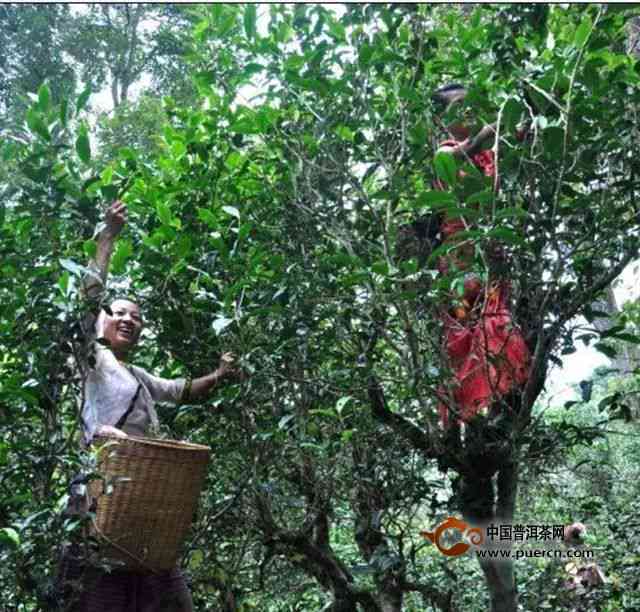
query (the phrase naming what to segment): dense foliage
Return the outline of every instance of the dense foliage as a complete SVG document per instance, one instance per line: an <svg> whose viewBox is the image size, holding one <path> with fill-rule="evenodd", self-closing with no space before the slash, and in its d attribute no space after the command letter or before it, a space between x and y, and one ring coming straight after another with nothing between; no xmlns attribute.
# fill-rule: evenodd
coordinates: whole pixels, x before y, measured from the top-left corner
<svg viewBox="0 0 640 612"><path fill-rule="evenodd" d="M159 28L130 49L129 73L118 72L118 23L142 22L139 6L94 8L77 18L82 34L67 46L74 77L94 85L110 74L116 113L92 129L89 91L52 72L36 82L3 79L3 123L0 219L0 466L0 597L7 610L41 610L54 575L57 546L80 528L62 515L68 480L82 460L76 434L82 382L72 366L83 299L79 287L87 259L95 252L94 229L107 203L118 196L127 203L131 219L113 257L111 294L136 294L150 323L135 362L166 377L209 372L224 349L240 355L249 380L220 391L209 405L162 409L165 434L208 444L215 454L199 513L182 562L191 576L196 610L501 610L517 610L508 587L514 568L506 563L498 578L473 558L445 559L419 535L448 515L484 511L492 518L561 523L581 519L595 535L592 544L610 583L581 602L608 611L637 609L639 542L633 527L638 515L638 426L625 398L637 389L635 376L595 379L593 399L547 409L539 399L552 363L571 358L576 342L593 343L607 353L637 339L632 308L619 323L598 332L593 304L639 252L638 159L639 64L627 47L633 6L513 6L350 5L335 11L319 5L211 5L183 11L168 7ZM529 381L496 419L482 418L464 438L458 427L443 432L437 413L437 394L450 373L441 351L441 307L461 293L461 273L435 274L437 255L402 251L399 238L407 224L429 213L464 214L476 270L485 278L511 278L514 316L534 357ZM445 132L430 96L452 80L470 88L466 111L480 125L496 124L499 191L463 159L434 154ZM567 608L580 603L564 589L562 564L525 561L514 567L522 610ZM171 97L126 99L136 70L177 82ZM70 18L62 8L7 8L2 25L28 16ZM97 39L98 73L85 72L77 62ZM21 86L37 93L21 111L12 100ZM12 56L20 75L34 76L25 59ZM453 187L446 192L431 188L438 178ZM167 51L161 63L147 39Z"/></svg>

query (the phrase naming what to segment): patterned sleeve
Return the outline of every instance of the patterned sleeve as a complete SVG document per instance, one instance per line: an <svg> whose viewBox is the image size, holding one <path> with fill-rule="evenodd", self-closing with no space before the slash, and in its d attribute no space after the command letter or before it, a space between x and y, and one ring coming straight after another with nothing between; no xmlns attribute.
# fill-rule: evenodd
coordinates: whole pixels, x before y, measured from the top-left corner
<svg viewBox="0 0 640 612"><path fill-rule="evenodd" d="M86 272L82 278L81 284L84 295L91 301L98 301L102 298L105 291L107 272L105 269L101 269L99 265L95 260L91 260L86 268Z"/></svg>
<svg viewBox="0 0 640 612"><path fill-rule="evenodd" d="M185 378L169 379L163 378L151 375L147 371L140 367L131 365L130 367L138 378L148 389L154 401L179 404L181 401L185 385Z"/></svg>

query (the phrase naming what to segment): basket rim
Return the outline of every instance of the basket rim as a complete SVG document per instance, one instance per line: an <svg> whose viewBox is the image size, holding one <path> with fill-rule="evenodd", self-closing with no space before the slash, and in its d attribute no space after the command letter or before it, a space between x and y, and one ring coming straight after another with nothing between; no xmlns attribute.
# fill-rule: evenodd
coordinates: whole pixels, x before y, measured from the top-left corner
<svg viewBox="0 0 640 612"><path fill-rule="evenodd" d="M126 443L136 445L142 445L160 448L164 448L177 450L194 451L206 451L210 453L212 451L211 447L195 443L176 440L164 439L148 438L137 436L128 436L124 438L106 435L100 435L94 437L94 442L102 440L109 442Z"/></svg>

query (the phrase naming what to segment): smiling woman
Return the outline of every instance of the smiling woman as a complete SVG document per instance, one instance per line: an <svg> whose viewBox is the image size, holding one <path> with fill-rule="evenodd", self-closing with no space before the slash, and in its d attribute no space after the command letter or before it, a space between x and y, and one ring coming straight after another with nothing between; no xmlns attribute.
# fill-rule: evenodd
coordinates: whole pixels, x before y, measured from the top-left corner
<svg viewBox="0 0 640 612"><path fill-rule="evenodd" d="M228 353L223 355L217 368L212 372L193 381L189 378L167 379L154 376L141 367L130 364L129 359L143 329L143 319L139 305L128 299L117 299L107 307L103 306L97 316L89 313L84 322L88 350L82 365L84 384L84 402L82 410L83 443L90 445L96 436L125 438L130 435L145 436L159 426L154 402L178 403L203 399L220 383L238 378L239 373L233 364L233 356ZM76 612L158 612L165 610L188 612L192 610L191 596L179 568L158 574L148 575L119 570L108 573L90 566L80 558L78 547L64 552L59 580L64 609ZM107 278L109 263L114 244L126 221L126 209L123 203L115 201L105 214L105 226L98 236L96 258L89 265L90 274L84 280L85 293L91 302L100 304ZM68 513L85 514L92 504L81 478L77 483L73 488ZM73 584L79 585L75 592L68 587Z"/></svg>
<svg viewBox="0 0 640 612"><path fill-rule="evenodd" d="M128 299L117 299L109 307L101 309L97 317L88 316L85 327L93 351L93 362L85 365L85 400L82 417L85 443L89 444L95 435L109 435L122 437L128 434L143 436L158 426L154 402L179 403L204 399L221 381L236 378L238 373L233 364L233 355L226 353L222 356L218 368L209 374L192 381L188 378L166 379L151 375L144 369L129 363L129 359L139 340L143 327L143 319L139 305ZM105 216L105 227L98 236L96 257L89 267L91 273L85 280L85 293L94 302L100 301L107 280L110 257L117 237L126 223L126 206L117 200L108 209Z"/></svg>
<svg viewBox="0 0 640 612"><path fill-rule="evenodd" d="M103 329L103 336L109 343L111 349L118 358L124 359L129 351L135 346L140 336L142 330L143 324L140 308L137 304L129 300L123 299L117 299L111 305L111 311L112 315L108 318Z"/></svg>

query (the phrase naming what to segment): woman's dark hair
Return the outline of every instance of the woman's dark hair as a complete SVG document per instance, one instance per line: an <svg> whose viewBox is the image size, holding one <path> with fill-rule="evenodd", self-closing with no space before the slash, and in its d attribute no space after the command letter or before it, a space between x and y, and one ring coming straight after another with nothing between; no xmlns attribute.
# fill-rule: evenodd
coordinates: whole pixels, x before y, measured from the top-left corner
<svg viewBox="0 0 640 612"><path fill-rule="evenodd" d="M464 86L458 83L450 83L436 90L432 96L432 101L438 110L443 110L452 102L462 98L466 95L467 91Z"/></svg>
<svg viewBox="0 0 640 612"><path fill-rule="evenodd" d="M142 308L141 299L134 295L121 294L117 294L111 298L111 303L116 302L114 301L120 300L127 301L137 305L138 307Z"/></svg>
<svg viewBox="0 0 640 612"><path fill-rule="evenodd" d="M113 297L109 298L108 302L102 304L102 308L109 316L113 316L113 312L111 310L111 305L116 301L120 300L129 302L137 305L141 312L142 310L141 300L135 296L119 294L117 294Z"/></svg>

